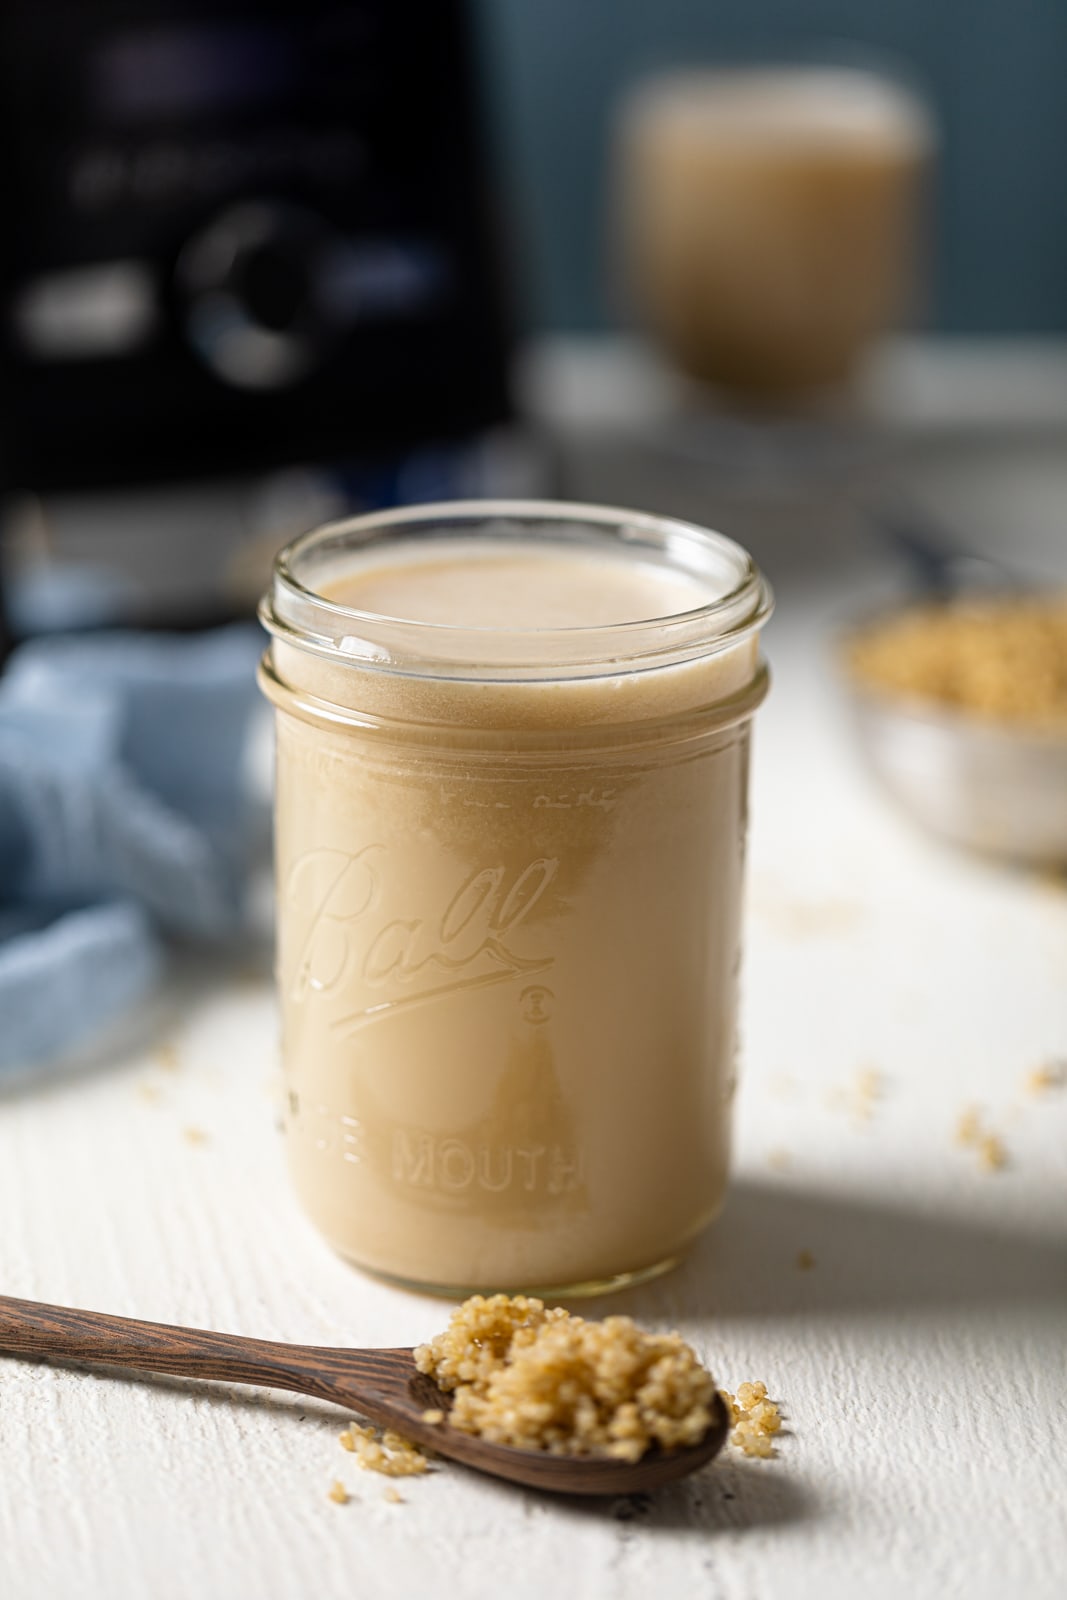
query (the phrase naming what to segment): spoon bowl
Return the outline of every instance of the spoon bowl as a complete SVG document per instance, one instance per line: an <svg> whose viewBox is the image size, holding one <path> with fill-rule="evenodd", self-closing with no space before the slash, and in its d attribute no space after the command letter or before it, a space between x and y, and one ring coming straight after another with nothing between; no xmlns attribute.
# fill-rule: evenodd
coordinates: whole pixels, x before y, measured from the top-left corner
<svg viewBox="0 0 1067 1600"><path fill-rule="evenodd" d="M337 1404L463 1465L526 1487L569 1494L617 1496L654 1490L703 1466L722 1448L730 1424L720 1396L714 1396L711 1424L698 1444L673 1450L651 1449L634 1463L598 1456L566 1456L499 1445L449 1426L452 1397L416 1368L413 1349L353 1349L293 1345L149 1322L0 1296L0 1355L72 1360L118 1368L234 1383L247 1383L308 1394ZM444 1412L444 1422L426 1421L426 1412Z"/></svg>

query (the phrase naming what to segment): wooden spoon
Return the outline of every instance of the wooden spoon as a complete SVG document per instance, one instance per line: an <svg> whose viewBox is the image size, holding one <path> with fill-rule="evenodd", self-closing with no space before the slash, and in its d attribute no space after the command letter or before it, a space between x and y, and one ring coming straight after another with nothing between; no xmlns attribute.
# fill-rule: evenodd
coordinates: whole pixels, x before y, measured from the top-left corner
<svg viewBox="0 0 1067 1600"><path fill-rule="evenodd" d="M636 1464L603 1457L570 1457L498 1445L449 1427L447 1419L452 1397L415 1369L413 1349L347 1349L292 1345L72 1309L0 1296L0 1354L78 1361L198 1379L252 1384L304 1393L336 1403L466 1466L533 1488L574 1494L622 1495L653 1490L706 1464L722 1447L730 1424L722 1400L715 1395L711 1425L698 1444L669 1451L653 1447ZM427 1423L422 1416L428 1410L444 1411L444 1423Z"/></svg>

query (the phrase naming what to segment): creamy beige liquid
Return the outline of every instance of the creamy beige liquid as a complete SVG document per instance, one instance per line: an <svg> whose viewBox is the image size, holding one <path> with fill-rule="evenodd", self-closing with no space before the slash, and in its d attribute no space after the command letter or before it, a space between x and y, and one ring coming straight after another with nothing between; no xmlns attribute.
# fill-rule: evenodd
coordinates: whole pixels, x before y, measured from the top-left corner
<svg viewBox="0 0 1067 1600"><path fill-rule="evenodd" d="M667 82L638 99L623 126L623 180L627 251L637 306L682 369L701 379L749 392L789 392L834 382L847 376L866 347L900 317L915 288L919 190L933 140L918 103L886 81L855 71L780 70L694 74Z"/></svg>
<svg viewBox="0 0 1067 1600"><path fill-rule="evenodd" d="M570 1286L648 1269L673 1256L718 1209L725 1185L732 1099L748 716L728 718L714 707L754 682L757 648L752 641L691 664L584 680L497 683L369 670L274 644L275 670L304 701L299 712L279 700L277 822L280 969L291 1164L304 1205L337 1249L363 1266L409 1282L468 1289ZM329 598L359 610L454 627L457 659L487 626L554 629L655 617L700 606L710 597L701 580L623 556L459 540L385 564L364 557L323 586ZM315 711L318 700L362 713L378 727L345 726Z"/></svg>

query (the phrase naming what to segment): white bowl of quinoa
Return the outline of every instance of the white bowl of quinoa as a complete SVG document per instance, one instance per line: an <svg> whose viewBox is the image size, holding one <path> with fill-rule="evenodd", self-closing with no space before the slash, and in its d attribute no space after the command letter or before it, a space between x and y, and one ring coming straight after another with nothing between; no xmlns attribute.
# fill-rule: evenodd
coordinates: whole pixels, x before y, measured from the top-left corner
<svg viewBox="0 0 1067 1600"><path fill-rule="evenodd" d="M913 819L935 835L970 849L1038 868L1067 865L1067 593L1004 593L940 603L914 603L874 616L850 628L838 642L838 658L855 736L870 770Z"/></svg>

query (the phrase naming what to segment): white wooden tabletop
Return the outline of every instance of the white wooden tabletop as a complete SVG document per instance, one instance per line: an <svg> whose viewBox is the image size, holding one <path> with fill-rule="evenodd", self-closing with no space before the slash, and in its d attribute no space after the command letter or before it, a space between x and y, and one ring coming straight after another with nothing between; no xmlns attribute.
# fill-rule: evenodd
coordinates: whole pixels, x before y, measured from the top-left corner
<svg viewBox="0 0 1067 1600"><path fill-rule="evenodd" d="M871 577L839 554L822 570L784 579L768 644L776 683L757 725L736 1177L725 1214L676 1273L610 1303L653 1326L678 1326L724 1384L763 1378L787 1418L776 1460L751 1462L732 1450L703 1473L651 1499L592 1505L536 1497L444 1465L387 1499L388 1480L358 1472L338 1443L343 1414L293 1397L0 1361L0 1595L6 1600L370 1600L389 1595L536 1596L908 1597L1061 1596L1067 1559L1067 1085L1035 1093L1027 1077L1046 1062L1067 1061L1067 879L1019 874L955 854L918 835L867 782L836 713L825 651L827 627ZM442 1326L447 1307L372 1283L332 1256L294 1206L275 1120L278 1078L275 1008L265 970L219 971L190 959L144 1032L95 1051L79 1070L9 1089L0 1100L0 1289L16 1295L276 1338L330 1344L412 1343ZM974 1104L1003 1143L1007 1165L993 1172L954 1138L961 1112ZM327 1498L338 1477L352 1493L346 1506Z"/></svg>

